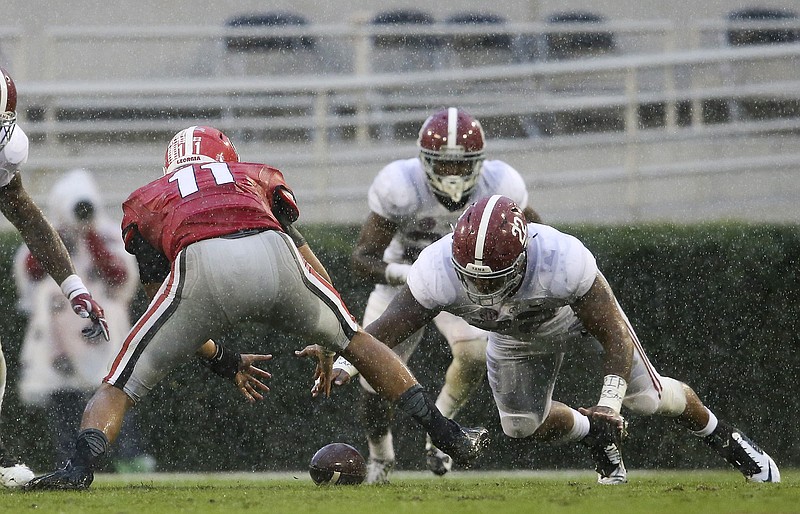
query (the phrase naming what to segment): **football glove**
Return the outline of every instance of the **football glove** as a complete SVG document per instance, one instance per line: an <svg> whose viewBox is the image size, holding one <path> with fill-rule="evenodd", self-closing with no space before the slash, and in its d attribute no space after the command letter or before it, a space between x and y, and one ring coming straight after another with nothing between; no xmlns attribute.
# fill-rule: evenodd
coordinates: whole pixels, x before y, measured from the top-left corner
<svg viewBox="0 0 800 514"><path fill-rule="evenodd" d="M81 330L83 336L89 339L94 339L101 335L107 342L109 339L109 331L107 322L104 316L104 312L102 308L91 296L88 292L78 294L70 299L73 311L81 317L90 319L91 325Z"/></svg>

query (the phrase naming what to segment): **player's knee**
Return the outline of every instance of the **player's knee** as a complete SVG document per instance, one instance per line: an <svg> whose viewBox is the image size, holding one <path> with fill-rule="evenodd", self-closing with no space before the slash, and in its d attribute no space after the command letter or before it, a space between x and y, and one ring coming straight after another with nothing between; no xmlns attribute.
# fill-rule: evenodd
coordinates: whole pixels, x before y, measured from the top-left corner
<svg viewBox="0 0 800 514"><path fill-rule="evenodd" d="M501 424L504 434L513 438L525 438L534 434L542 424L542 420L539 416L529 413L527 414L503 414L501 417Z"/></svg>
<svg viewBox="0 0 800 514"><path fill-rule="evenodd" d="M658 414L669 417L676 417L680 415L685 411L687 403L686 395L683 383L668 377L662 377L662 384L663 388L661 401L657 413Z"/></svg>
<svg viewBox="0 0 800 514"><path fill-rule="evenodd" d="M677 416L683 412L686 406L686 397L682 385L679 381L666 377L662 377L661 382L662 389L659 393L654 387L636 387L635 383L629 384L629 391L634 390L625 397L623 404L634 413L646 416L656 414L672 417ZM646 376L643 380L650 380Z"/></svg>
<svg viewBox="0 0 800 514"><path fill-rule="evenodd" d="M464 340L455 342L450 346L454 361L459 361L465 366L481 368L485 368L486 358L486 353L487 339L474 339L470 340Z"/></svg>

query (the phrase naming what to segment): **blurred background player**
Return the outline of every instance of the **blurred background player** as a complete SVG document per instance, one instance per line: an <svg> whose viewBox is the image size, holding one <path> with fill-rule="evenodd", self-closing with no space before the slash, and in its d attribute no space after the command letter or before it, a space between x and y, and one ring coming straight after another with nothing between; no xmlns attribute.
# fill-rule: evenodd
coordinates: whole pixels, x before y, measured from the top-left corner
<svg viewBox="0 0 800 514"><path fill-rule="evenodd" d="M81 317L90 319L91 325L82 329L82 335L92 339L102 336L108 341L108 329L102 308L92 297L75 271L66 248L56 232L23 187L19 167L28 160L28 137L16 123L17 92L14 82L5 69L0 68L0 210L19 232L24 241L41 264L45 272L53 278L70 302L72 310ZM10 487L24 486L33 476L30 469L7 449L0 438L0 484ZM7 374L5 358L0 345L0 412L5 391ZM5 426L0 424L0 437L5 430Z"/></svg>
<svg viewBox="0 0 800 514"><path fill-rule="evenodd" d="M20 396L25 405L43 407L53 443L55 466L63 466L71 453L74 434L79 425L83 409L91 394L101 382L130 327L130 307L138 287L138 274L134 258L125 251L118 225L103 214L100 191L90 172L78 168L65 174L52 186L49 197L48 216L68 250L74 266L104 306L106 317L110 322L110 344L97 345L98 341L85 339L80 333L82 321L72 314L70 306L53 281L46 280L46 271L25 245L20 247L15 260L15 276L19 297L19 309L29 317L21 354ZM155 463L152 457L141 451L140 440L132 412L127 418L123 429L127 435L115 456L114 464L116 471L153 471Z"/></svg>
<svg viewBox="0 0 800 514"><path fill-rule="evenodd" d="M538 214L527 205L528 195L523 179L513 167L501 160L485 160L485 136L479 121L464 110L452 107L437 111L423 123L418 138L419 156L413 158L394 161L382 169L373 181L368 193L370 213L363 225L352 258L354 271L376 285L369 297L363 320L364 327L379 317L405 282L411 265L423 249L449 232L466 205L475 199L494 194L504 194L523 207L530 220L540 221ZM433 322L449 344L453 359L446 372L444 385L435 404L446 417L454 417L483 379L485 372L486 333L443 311ZM369 452L367 484L386 483L396 462L390 426L393 416L391 406L381 400L362 377L362 420L367 436ZM449 456L433 446L428 437L425 450L427 468L441 476L451 469L452 462ZM406 364L423 336L421 330L394 349Z"/></svg>
<svg viewBox="0 0 800 514"><path fill-rule="evenodd" d="M297 204L280 171L264 164L241 162L233 143L219 130L206 126L192 126L177 133L167 146L163 176L135 190L123 204L122 234L126 250L136 256L141 283L152 302L128 335L103 382L86 406L72 455L63 468L31 480L27 489L86 489L93 483L94 471L118 435L123 415L173 369L196 355L214 372L233 381L241 393L251 402L260 400L268 389L260 380L271 376L253 364L271 359L271 355L241 355L212 341L242 322L253 322L318 343L328 352L314 374L325 384L326 395L331 390L328 380L335 352L347 357L375 386L378 391L416 421L460 463L468 465L479 455L489 434L485 429L465 429L441 414L394 352L359 328L302 235L292 226L299 216ZM319 357L307 348L297 355Z"/></svg>
<svg viewBox="0 0 800 514"><path fill-rule="evenodd" d="M529 438L537 442L555 444L580 442L590 448L599 484L612 485L628 482L621 447L626 425L620 414L622 405L639 416L657 415L670 418L706 443L751 482L780 482L780 472L773 459L741 431L720 419L704 405L690 385L662 375L653 366L590 251L578 239L542 224L527 223L521 210L509 198L498 195L476 201L459 219L453 232L425 249L413 266L407 282L380 318L365 329L392 348L444 310L490 332L487 350L488 377L504 433L513 438ZM603 383L596 406L576 410L552 398L558 374L566 352L585 352L594 348L602 351ZM334 369L332 376L337 384L349 381Z"/></svg>

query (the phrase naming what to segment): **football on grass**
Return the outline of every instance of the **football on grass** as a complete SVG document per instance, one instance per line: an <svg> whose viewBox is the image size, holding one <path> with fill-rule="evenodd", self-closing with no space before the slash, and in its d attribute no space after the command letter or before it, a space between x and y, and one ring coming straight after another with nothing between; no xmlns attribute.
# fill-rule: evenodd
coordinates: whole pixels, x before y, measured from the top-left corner
<svg viewBox="0 0 800 514"><path fill-rule="evenodd" d="M362 455L353 447L344 443L331 443L318 450L311 459L309 470L312 480L318 485L356 485L362 483L366 475L366 464Z"/></svg>

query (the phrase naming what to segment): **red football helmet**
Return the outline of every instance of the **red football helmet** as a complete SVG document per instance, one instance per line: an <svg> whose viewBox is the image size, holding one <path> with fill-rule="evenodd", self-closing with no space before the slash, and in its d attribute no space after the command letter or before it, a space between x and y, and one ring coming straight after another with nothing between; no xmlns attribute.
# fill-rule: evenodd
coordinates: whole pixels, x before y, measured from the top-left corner
<svg viewBox="0 0 800 514"><path fill-rule="evenodd" d="M4 68L0 68L0 150L2 150L11 138L16 124L16 117L17 94L16 87L13 80Z"/></svg>
<svg viewBox="0 0 800 514"><path fill-rule="evenodd" d="M168 146L165 155L164 175L169 174L179 168L198 163L221 162L239 162L239 156L233 144L224 133L212 127L206 126L192 126L180 131L173 137Z"/></svg>
<svg viewBox="0 0 800 514"><path fill-rule="evenodd" d="M418 143L420 150L420 158L431 186L437 194L457 203L471 193L475 186L481 171L484 158L484 133L479 121L463 110L451 107L437 112L427 119L419 132ZM462 164L461 169L456 168L443 174L439 168L445 163Z"/></svg>
<svg viewBox="0 0 800 514"><path fill-rule="evenodd" d="M452 245L452 260L456 272L470 299L479 305L488 307L495 306L516 290L523 279L526 265L527 231L527 222L521 209L509 198L499 195L494 195L482 199L470 206L459 218L454 231Z"/></svg>

